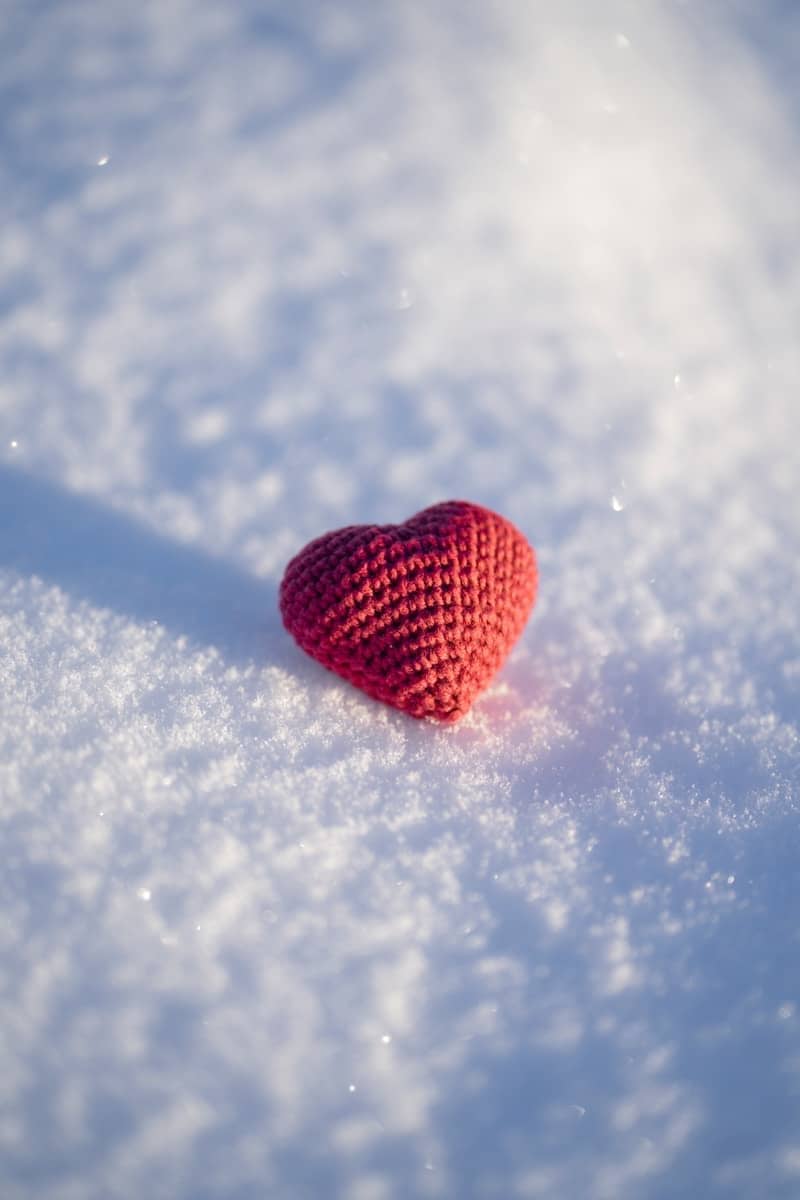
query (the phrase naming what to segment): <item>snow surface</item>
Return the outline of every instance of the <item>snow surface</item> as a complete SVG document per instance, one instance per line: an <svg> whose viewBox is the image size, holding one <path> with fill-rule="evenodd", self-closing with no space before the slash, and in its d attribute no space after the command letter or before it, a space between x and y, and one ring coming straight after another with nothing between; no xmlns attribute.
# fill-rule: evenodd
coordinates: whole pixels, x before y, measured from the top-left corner
<svg viewBox="0 0 800 1200"><path fill-rule="evenodd" d="M29 2L3 5L0 428L0 812L2 827L0 1195L6 1200L550 1200L800 1197L800 798L799 225L800 10L761 0L285 4L196 0ZM488 504L517 522L538 549L543 586L533 619L496 684L456 728L417 723L370 701L304 657L281 629L275 594L286 560L314 535L346 523L395 521L451 496Z"/></svg>

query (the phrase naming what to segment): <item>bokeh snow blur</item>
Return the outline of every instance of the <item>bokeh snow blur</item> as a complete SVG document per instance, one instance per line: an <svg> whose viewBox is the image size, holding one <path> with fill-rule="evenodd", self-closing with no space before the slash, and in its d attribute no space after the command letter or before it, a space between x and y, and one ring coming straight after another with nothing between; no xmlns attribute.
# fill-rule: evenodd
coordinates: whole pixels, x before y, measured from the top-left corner
<svg viewBox="0 0 800 1200"><path fill-rule="evenodd" d="M800 9L776 0L582 0L344 4L192 0L13 2L3 5L0 269L0 820L1 824L0 1191L4 1200L666 1200L679 1197L795 1199L800 1193L800 513L796 493L800 463ZM493 687L454 729L415 722L370 701L305 658L281 629L275 594L285 562L310 538L341 524L396 521L447 497L486 503L516 522L539 552L542 593L530 625Z"/></svg>

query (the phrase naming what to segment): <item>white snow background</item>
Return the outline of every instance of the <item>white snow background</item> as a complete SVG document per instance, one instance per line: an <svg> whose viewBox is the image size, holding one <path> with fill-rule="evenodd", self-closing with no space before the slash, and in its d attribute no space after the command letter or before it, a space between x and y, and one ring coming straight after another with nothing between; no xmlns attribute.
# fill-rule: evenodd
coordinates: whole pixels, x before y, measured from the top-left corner
<svg viewBox="0 0 800 1200"><path fill-rule="evenodd" d="M800 9L766 0L300 3L193 0L8 0L2 5L0 301L0 792L1 844L0 1197L57 1200L615 1200L800 1196L799 631ZM312 537L346 523L397 522L445 498L470 498L510 517L538 549L542 592L532 619L506 667L466 720L452 728L417 722L369 700L306 658L281 628L275 593L286 561Z"/></svg>

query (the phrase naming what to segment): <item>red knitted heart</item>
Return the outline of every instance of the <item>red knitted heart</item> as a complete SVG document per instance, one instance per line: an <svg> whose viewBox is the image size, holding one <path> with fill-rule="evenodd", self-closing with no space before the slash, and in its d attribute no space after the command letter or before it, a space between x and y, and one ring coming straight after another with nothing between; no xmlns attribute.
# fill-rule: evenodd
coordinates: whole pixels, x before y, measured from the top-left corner
<svg viewBox="0 0 800 1200"><path fill-rule="evenodd" d="M463 716L500 667L524 627L535 600L537 581L536 555L522 534L507 520L485 508L463 501L449 501L427 508L400 525L359 525L336 530L313 540L288 564L280 588L280 605L285 627L309 655L370 695L415 717L452 722Z"/></svg>

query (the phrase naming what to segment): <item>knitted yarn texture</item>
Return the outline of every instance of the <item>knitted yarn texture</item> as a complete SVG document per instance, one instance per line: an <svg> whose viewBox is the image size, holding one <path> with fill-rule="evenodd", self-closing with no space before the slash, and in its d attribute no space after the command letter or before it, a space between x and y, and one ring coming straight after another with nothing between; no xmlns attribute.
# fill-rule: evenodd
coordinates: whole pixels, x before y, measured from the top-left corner
<svg viewBox="0 0 800 1200"><path fill-rule="evenodd" d="M510 521L486 508L456 499L430 506L399 525L357 525L335 530L312 541L288 563L280 588L280 606L284 625L305 652L367 694L414 717L454 722L463 716L500 667L525 626L538 590L535 551Z"/></svg>

